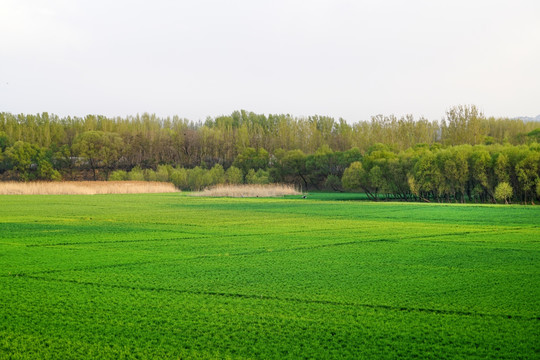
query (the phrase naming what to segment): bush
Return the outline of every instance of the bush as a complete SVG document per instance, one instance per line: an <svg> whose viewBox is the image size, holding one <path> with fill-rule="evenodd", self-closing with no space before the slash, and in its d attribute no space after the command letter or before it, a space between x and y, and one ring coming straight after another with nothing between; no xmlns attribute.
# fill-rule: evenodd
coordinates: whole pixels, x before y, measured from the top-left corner
<svg viewBox="0 0 540 360"><path fill-rule="evenodd" d="M173 169L170 165L158 165L156 173L156 180L162 182L168 182L170 179L170 174L172 173Z"/></svg>
<svg viewBox="0 0 540 360"><path fill-rule="evenodd" d="M37 178L41 180L47 180L58 181L62 180L62 177L60 173L55 169L54 169L52 165L49 161L45 160L40 160L38 164L37 174Z"/></svg>
<svg viewBox="0 0 540 360"><path fill-rule="evenodd" d="M133 181L145 181L144 174L141 168L137 166L136 165L128 174L128 180Z"/></svg>
<svg viewBox="0 0 540 360"><path fill-rule="evenodd" d="M128 174L126 171L122 170L116 170L112 172L109 177L109 181L124 181L128 179Z"/></svg>
<svg viewBox="0 0 540 360"><path fill-rule="evenodd" d="M250 169L247 174L246 177L246 182L249 184L268 184L269 182L269 172L264 170L260 169L256 171L254 169Z"/></svg>
<svg viewBox="0 0 540 360"><path fill-rule="evenodd" d="M144 171L143 169L144 179L146 181L157 181L157 177L155 171L151 169L145 169Z"/></svg>
<svg viewBox="0 0 540 360"><path fill-rule="evenodd" d="M325 183L325 187L328 189L335 191L342 191L342 186L341 181L339 177L335 175L329 175L326 180Z"/></svg>
<svg viewBox="0 0 540 360"><path fill-rule="evenodd" d="M234 166L230 166L225 173L225 182L228 184L242 184L243 182L243 176L242 171L238 168Z"/></svg>
<svg viewBox="0 0 540 360"><path fill-rule="evenodd" d="M511 186L506 182L502 182L497 185L497 186L495 190L495 198L500 201L504 201L507 205L508 204L508 200L511 199L511 198L513 194L513 190Z"/></svg>
<svg viewBox="0 0 540 360"><path fill-rule="evenodd" d="M223 184L225 181L225 172L221 164L217 164L208 171L207 175L209 182L210 183L206 186L210 185Z"/></svg>
<svg viewBox="0 0 540 360"><path fill-rule="evenodd" d="M189 188L193 191L200 191L205 185L205 170L198 166L188 171L188 182Z"/></svg>
<svg viewBox="0 0 540 360"><path fill-rule="evenodd" d="M183 189L187 189L188 187L188 174L186 169L182 168L175 168L177 169L173 169L170 175L170 179L173 184L178 188Z"/></svg>

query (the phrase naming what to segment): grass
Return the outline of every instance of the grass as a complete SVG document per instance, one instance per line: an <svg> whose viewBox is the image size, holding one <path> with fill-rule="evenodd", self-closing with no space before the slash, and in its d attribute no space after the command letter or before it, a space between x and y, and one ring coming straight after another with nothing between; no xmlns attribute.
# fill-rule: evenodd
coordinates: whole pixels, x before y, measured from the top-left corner
<svg viewBox="0 0 540 360"><path fill-rule="evenodd" d="M107 194L127 194L150 193L162 193L179 192L172 183L157 182L135 181L66 181L62 182L0 182L0 195L84 195Z"/></svg>
<svg viewBox="0 0 540 360"><path fill-rule="evenodd" d="M540 353L540 208L519 206L452 205L362 202L331 199L332 195L311 193L307 198L226 198L192 197L181 194L142 194L134 195L62 196L0 196L0 358L262 358L266 359L301 358L325 359L332 358L537 358Z"/></svg>
<svg viewBox="0 0 540 360"><path fill-rule="evenodd" d="M264 185L252 184L248 184L244 185L219 185L208 188L200 192L192 193L191 196L218 197L279 197L287 195L300 195L301 193L293 185L285 184L268 184Z"/></svg>

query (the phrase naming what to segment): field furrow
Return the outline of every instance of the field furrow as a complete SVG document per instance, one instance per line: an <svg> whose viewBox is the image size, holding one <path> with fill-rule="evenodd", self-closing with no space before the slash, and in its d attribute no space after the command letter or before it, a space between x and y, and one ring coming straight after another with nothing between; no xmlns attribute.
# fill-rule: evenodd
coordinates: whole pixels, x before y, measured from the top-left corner
<svg viewBox="0 0 540 360"><path fill-rule="evenodd" d="M540 350L540 207L379 203L329 200L329 195L276 199L193 198L182 194L149 194L145 195L108 195L79 198L75 196L0 196L0 358L214 358L317 359L340 358L537 358Z"/></svg>

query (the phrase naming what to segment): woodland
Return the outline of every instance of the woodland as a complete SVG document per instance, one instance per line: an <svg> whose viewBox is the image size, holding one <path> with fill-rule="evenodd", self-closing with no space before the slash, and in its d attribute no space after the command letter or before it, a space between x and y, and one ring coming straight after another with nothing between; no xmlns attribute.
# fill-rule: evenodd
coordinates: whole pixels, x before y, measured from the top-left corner
<svg viewBox="0 0 540 360"><path fill-rule="evenodd" d="M178 117L161 118L151 114L112 118L104 116L62 117L46 113L36 115L0 113L0 181L117 180L165 181L174 183L179 189L196 191L215 184L264 183L283 183L294 184L303 191L325 190L364 192L369 199L438 202L533 203L540 200L540 123L515 119L487 117L473 104L450 107L441 121L434 121L409 115L401 117L377 115L366 121L352 123L326 116L296 117L288 114L264 115L243 110L197 122Z"/></svg>

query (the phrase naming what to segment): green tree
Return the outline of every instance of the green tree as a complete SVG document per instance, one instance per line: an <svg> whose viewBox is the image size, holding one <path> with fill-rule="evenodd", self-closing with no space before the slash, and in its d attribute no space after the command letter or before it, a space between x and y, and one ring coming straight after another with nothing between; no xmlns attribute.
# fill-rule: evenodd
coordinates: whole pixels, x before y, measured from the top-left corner
<svg viewBox="0 0 540 360"><path fill-rule="evenodd" d="M416 155L415 163L412 169L412 172L409 177L409 184L414 194L418 197L425 201L429 201L429 198L434 196L438 186L438 182L441 177L440 172L436 163L436 157L430 150L425 150Z"/></svg>
<svg viewBox="0 0 540 360"><path fill-rule="evenodd" d="M363 189L364 185L361 180L365 177L365 172L363 168L362 163L358 161L354 162L346 169L342 178L342 184L345 189L352 191L360 191Z"/></svg>
<svg viewBox="0 0 540 360"><path fill-rule="evenodd" d="M381 192L386 192L387 188L387 184L384 178L383 173L381 169L378 165L374 165L369 171L368 176L370 186L373 190L374 195L378 198L378 193Z"/></svg>
<svg viewBox="0 0 540 360"><path fill-rule="evenodd" d="M300 150L289 150L283 157L281 161L281 172L283 175L285 180L289 180L291 182L297 183L301 180L305 190L308 186L306 163L306 155Z"/></svg>
<svg viewBox="0 0 540 360"><path fill-rule="evenodd" d="M139 167L137 166L130 170L127 176L128 180L133 181L145 181L144 173L142 169Z"/></svg>
<svg viewBox="0 0 540 360"><path fill-rule="evenodd" d="M157 181L157 177L155 171L152 169L145 169L143 170L144 180L147 181Z"/></svg>
<svg viewBox="0 0 540 360"><path fill-rule="evenodd" d="M482 112L474 105L458 105L450 108L446 113L446 118L443 122L442 136L444 142L451 145L466 144L476 145L482 143L486 135L485 122L485 118Z"/></svg>
<svg viewBox="0 0 540 360"><path fill-rule="evenodd" d="M170 178L171 182L178 188L183 189L188 189L189 185L188 180L188 173L186 169L182 168L175 168L171 173Z"/></svg>
<svg viewBox="0 0 540 360"><path fill-rule="evenodd" d="M482 147L474 147L470 157L470 168L472 180L473 181L472 186L476 195L480 197L484 202L494 198L491 184L493 177L491 174L493 171L492 166L493 162L490 153Z"/></svg>
<svg viewBox="0 0 540 360"><path fill-rule="evenodd" d="M539 173L540 153L531 151L529 151L526 157L519 162L516 166L516 171L517 177L523 194L525 204L528 198L532 198L535 187L539 179Z"/></svg>
<svg viewBox="0 0 540 360"><path fill-rule="evenodd" d="M335 191L343 191L341 180L338 176L331 174L327 177L327 178L325 182L325 187L328 189Z"/></svg>
<svg viewBox="0 0 540 360"><path fill-rule="evenodd" d="M233 166L232 166L227 169L227 170L225 174L225 182L229 184L239 184L243 183L243 177L242 170L239 169Z"/></svg>
<svg viewBox="0 0 540 360"><path fill-rule="evenodd" d="M10 147L6 149L5 154L6 159L9 163L11 168L18 172L19 176L23 181L27 181L35 179L35 175L32 173L31 166L36 160L38 154L38 150L36 146L26 142L22 141L17 141Z"/></svg>
<svg viewBox="0 0 540 360"><path fill-rule="evenodd" d="M377 198L370 190L368 186L368 173L364 169L362 163L358 161L354 162L345 170L341 180L343 188L350 191L363 191L369 198L373 200L377 200Z"/></svg>
<svg viewBox="0 0 540 360"><path fill-rule="evenodd" d="M207 186L221 184L225 183L225 172L222 165L218 164L216 164L209 170L207 172L205 176L206 178L205 182L205 186Z"/></svg>
<svg viewBox="0 0 540 360"><path fill-rule="evenodd" d="M53 166L49 160L43 157L42 157L38 160L37 169L37 179L42 180L49 180L58 181L62 180L62 176L61 175L57 170L53 168Z"/></svg>
<svg viewBox="0 0 540 360"><path fill-rule="evenodd" d="M102 168L104 169L107 177L110 170L113 169L121 155L121 152L124 146L123 140L118 134L99 131L87 131L76 138L73 147L75 154L84 159L92 171L94 180L97 180L97 169Z"/></svg>
<svg viewBox="0 0 540 360"><path fill-rule="evenodd" d="M3 131L0 131L0 153L4 152L9 145L10 143L8 135Z"/></svg>
<svg viewBox="0 0 540 360"><path fill-rule="evenodd" d="M247 147L237 156L232 165L242 170L245 176L250 169L258 170L259 169L267 169L269 162L269 153L265 149L261 148L257 149L249 147Z"/></svg>
<svg viewBox="0 0 540 360"><path fill-rule="evenodd" d="M156 180L162 182L168 182L170 179L170 175L173 170L172 166L170 165L158 165L156 173Z"/></svg>
<svg viewBox="0 0 540 360"><path fill-rule="evenodd" d="M513 190L511 186L506 182L500 182L495 189L495 198L500 201L504 201L506 205L507 204L508 204L509 199L511 199L513 195Z"/></svg>
<svg viewBox="0 0 540 360"><path fill-rule="evenodd" d="M109 177L109 181L124 181L128 179L128 175L126 171L122 170L116 170L112 172Z"/></svg>
<svg viewBox="0 0 540 360"><path fill-rule="evenodd" d="M268 171L267 171L260 169L256 171L254 169L250 169L247 174L246 177L246 182L249 184L268 184L269 182L269 175Z"/></svg>
<svg viewBox="0 0 540 360"><path fill-rule="evenodd" d="M198 166L188 171L188 179L187 177L189 188L193 191L199 191L203 189L206 186L204 177L205 173L205 170Z"/></svg>
<svg viewBox="0 0 540 360"><path fill-rule="evenodd" d="M494 169L497 180L501 183L506 182L504 183L509 183L510 179L510 161L508 156L504 153L499 153L495 161Z"/></svg>

